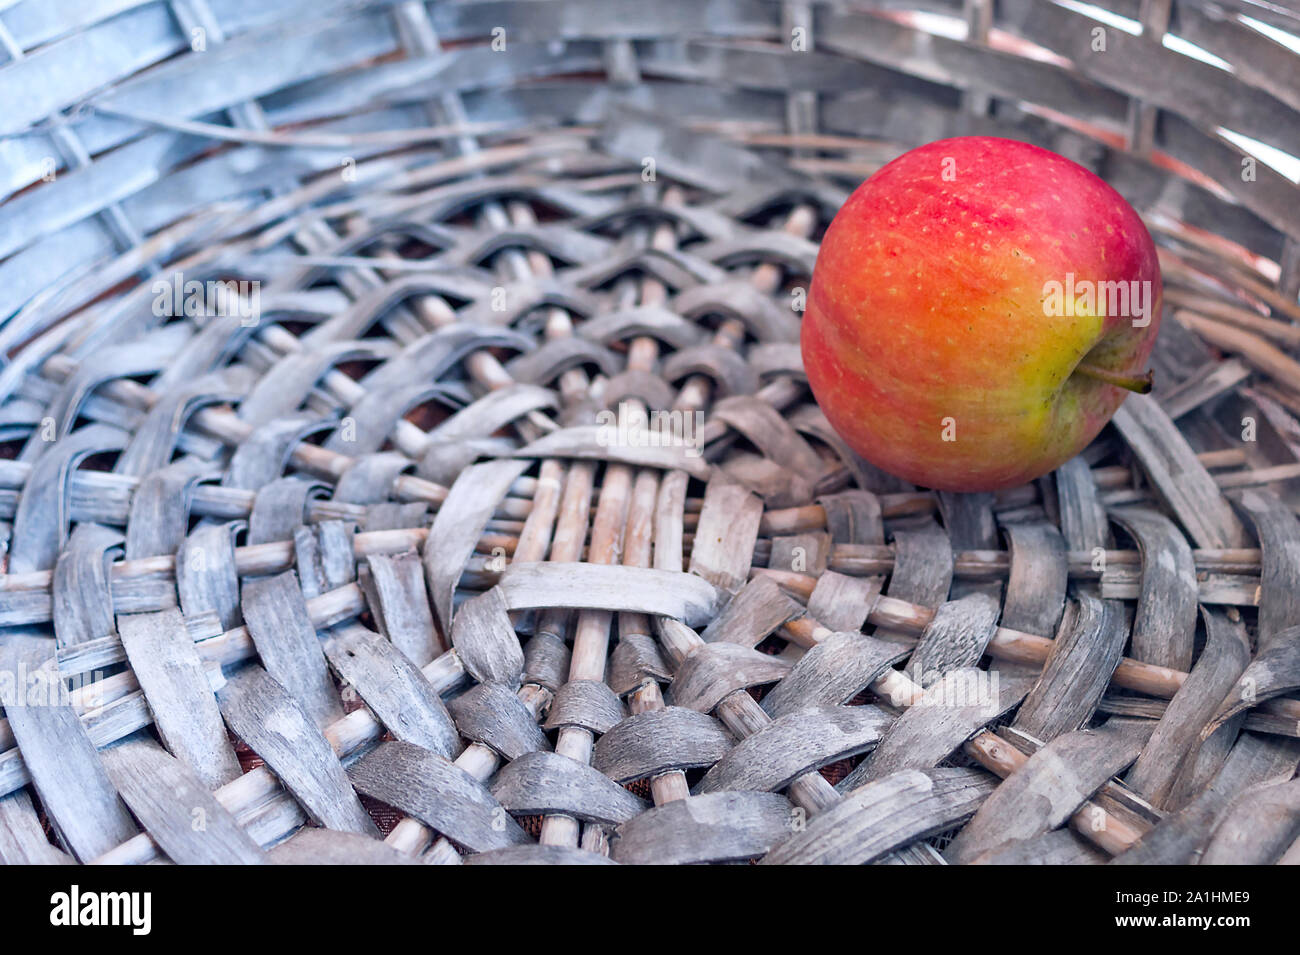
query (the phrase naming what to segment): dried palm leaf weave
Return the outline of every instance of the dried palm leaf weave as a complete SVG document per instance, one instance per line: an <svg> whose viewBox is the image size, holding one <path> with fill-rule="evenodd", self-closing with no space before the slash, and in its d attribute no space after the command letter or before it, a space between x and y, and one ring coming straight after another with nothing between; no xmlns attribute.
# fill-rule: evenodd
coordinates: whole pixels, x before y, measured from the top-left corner
<svg viewBox="0 0 1300 955"><path fill-rule="evenodd" d="M1099 863L1300 862L1300 502L1299 207L1297 186L1241 144L1300 154L1297 13L1251 0L1105 0L1121 27L1065 3L1013 0L842 3L730 0L433 2L373 0L0 1L0 377L0 514L8 553L0 588L0 857L6 863ZM820 235L855 183L910 146L974 132L1030 140L1073 158L1107 178L1145 216L1160 247L1166 290L1153 396L1132 397L1084 454L1034 484L995 494L932 493L883 474L842 445L811 398L800 363L798 322Z"/></svg>

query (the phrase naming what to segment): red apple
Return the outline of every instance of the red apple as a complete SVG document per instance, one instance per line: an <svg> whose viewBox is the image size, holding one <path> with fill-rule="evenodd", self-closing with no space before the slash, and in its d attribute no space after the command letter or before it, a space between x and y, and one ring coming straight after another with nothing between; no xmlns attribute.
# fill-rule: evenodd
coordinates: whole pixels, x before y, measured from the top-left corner
<svg viewBox="0 0 1300 955"><path fill-rule="evenodd" d="M815 267L802 328L802 357L814 395L833 427L858 454L888 472L925 487L959 491L992 490L1022 484L1058 467L1088 445L1131 391L1149 390L1150 376L1143 373L1159 326L1161 282L1156 249L1136 211L1105 182L1076 163L1033 145L990 137L963 137L929 143L892 161L863 183L843 205L826 232Z"/></svg>

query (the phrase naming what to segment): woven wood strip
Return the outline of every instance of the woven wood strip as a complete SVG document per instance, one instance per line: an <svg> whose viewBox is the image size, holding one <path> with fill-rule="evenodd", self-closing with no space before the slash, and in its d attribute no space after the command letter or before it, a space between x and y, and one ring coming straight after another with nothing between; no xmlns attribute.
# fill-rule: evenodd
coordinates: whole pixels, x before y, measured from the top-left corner
<svg viewBox="0 0 1300 955"><path fill-rule="evenodd" d="M268 856L273 863L284 865L415 865L417 861L376 840L333 830L304 827L274 848Z"/></svg>
<svg viewBox="0 0 1300 955"><path fill-rule="evenodd" d="M133 741L105 750L104 764L118 790L135 815L172 860L180 864L261 864L266 859L260 848L237 822L211 795L212 784L187 771L186 766L156 746L143 741Z"/></svg>
<svg viewBox="0 0 1300 955"><path fill-rule="evenodd" d="M11 634L6 644L3 665L8 674L21 673L26 677L21 684L8 683L2 700L12 734L34 786L63 843L81 862L92 858L134 834L135 826L97 757L94 745L78 719L52 660L44 654L54 645L38 636Z"/></svg>
<svg viewBox="0 0 1300 955"><path fill-rule="evenodd" d="M421 746L449 759L454 759L463 748L451 716L437 691L415 665L394 644L362 626L346 626L325 644L324 650L332 668L343 682L371 709L395 738Z"/></svg>
<svg viewBox="0 0 1300 955"><path fill-rule="evenodd" d="M937 766L978 730L997 719L1021 701L1030 688L1028 680L1009 678L999 673L996 698L990 700L973 691L982 671L959 669L950 672L929 687L925 696L909 707L884 733L879 744L837 787L843 792L851 791L871 781L904 769L923 769Z"/></svg>
<svg viewBox="0 0 1300 955"><path fill-rule="evenodd" d="M120 616L118 622L122 644L129 662L148 700L155 727L168 751L182 761L208 789L214 789L240 776L239 763L229 742L201 660L178 612L163 611L156 614Z"/></svg>
<svg viewBox="0 0 1300 955"><path fill-rule="evenodd" d="M1148 723L1112 720L1096 730L1081 730L1060 736L1034 754L1019 772L998 787L948 848L947 857L954 862L966 861L1007 842L1023 840L1056 828L1076 811L1088 794L1099 788L1102 782L1124 768L1139 753L1144 735L1151 729Z"/></svg>
<svg viewBox="0 0 1300 955"><path fill-rule="evenodd" d="M263 669L250 667L227 684L219 695L223 715L235 733L248 741L316 820L326 827L369 834L377 830L347 783L342 770L324 737L313 727L310 715L302 704Z"/></svg>

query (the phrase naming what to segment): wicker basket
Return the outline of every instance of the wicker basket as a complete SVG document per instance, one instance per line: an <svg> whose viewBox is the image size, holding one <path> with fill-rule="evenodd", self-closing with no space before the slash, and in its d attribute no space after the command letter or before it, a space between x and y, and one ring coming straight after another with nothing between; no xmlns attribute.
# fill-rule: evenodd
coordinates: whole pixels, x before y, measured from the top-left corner
<svg viewBox="0 0 1300 955"><path fill-rule="evenodd" d="M1256 0L1106 0L1113 17L1043 0L906 0L876 4L731 0L346 0L13 0L0 4L0 352L0 439L7 574L0 579L0 860L7 862L651 863L1300 862L1300 572L1300 364L1300 190L1240 144L1300 155L1300 77L1294 45L1300 14ZM824 227L855 183L908 147L966 132L1024 138L1071 157L1104 176L1145 215L1158 241L1167 286L1153 397L1132 397L1091 448L1047 479L996 495L933 494L880 473L843 446L809 396L798 352L798 309Z"/></svg>

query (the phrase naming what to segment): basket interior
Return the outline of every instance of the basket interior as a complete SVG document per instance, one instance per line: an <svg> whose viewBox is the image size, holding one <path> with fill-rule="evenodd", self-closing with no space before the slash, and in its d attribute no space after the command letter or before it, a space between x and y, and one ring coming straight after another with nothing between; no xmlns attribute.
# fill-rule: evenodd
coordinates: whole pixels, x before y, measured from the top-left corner
<svg viewBox="0 0 1300 955"><path fill-rule="evenodd" d="M0 372L0 500L8 562L0 586L0 652L6 672L47 674L42 705L23 705L10 681L0 742L0 861L150 861L451 862L1057 862L1277 861L1291 845L1255 785L1296 774L1300 523L1300 338L1299 13L1250 0L829 3L744 0L436 2L28 0L0 5ZM997 494L933 493L883 473L845 447L811 398L798 349L800 311L823 231L855 184L910 147L969 133L1024 139L1068 156L1109 181L1142 214L1159 246L1166 296L1151 397L1131 398L1093 446L1052 476ZM981 705L926 706L913 651L957 643L930 695L975 683ZM1146 835L1197 802L1199 828L1175 847ZM217 821L202 833L181 824L196 804Z"/></svg>

